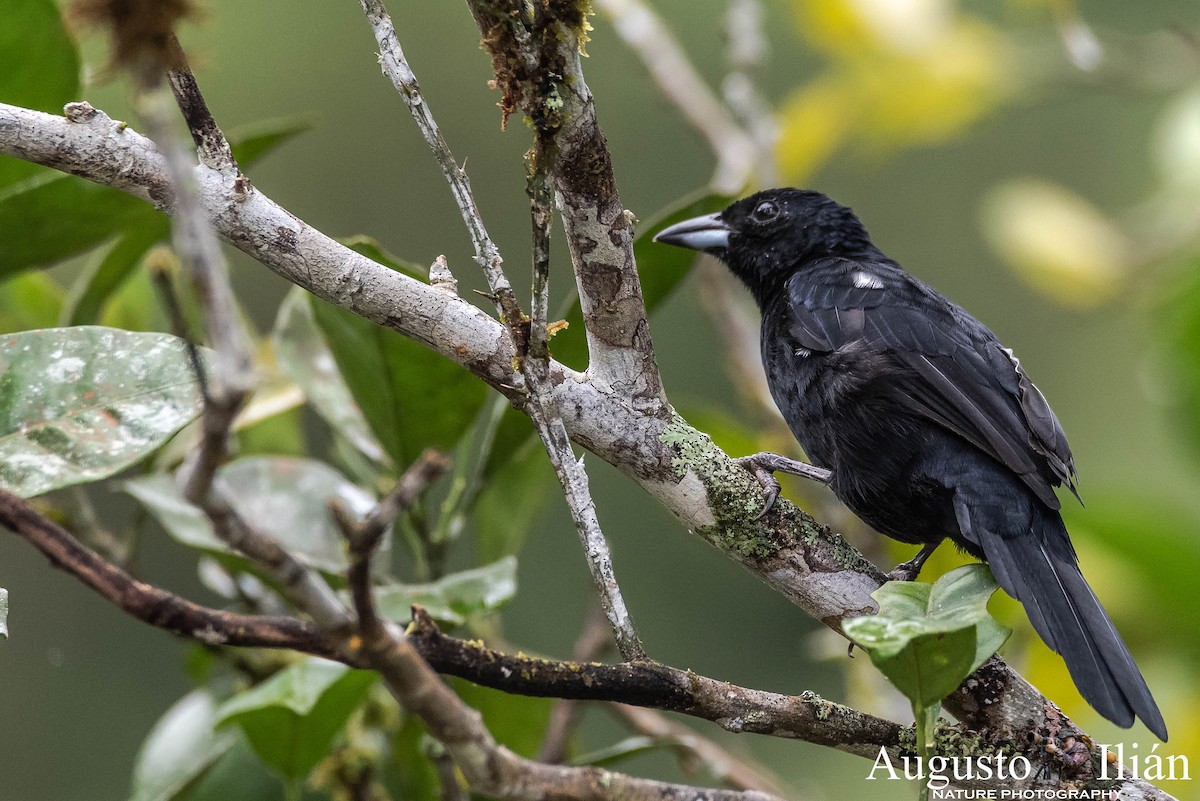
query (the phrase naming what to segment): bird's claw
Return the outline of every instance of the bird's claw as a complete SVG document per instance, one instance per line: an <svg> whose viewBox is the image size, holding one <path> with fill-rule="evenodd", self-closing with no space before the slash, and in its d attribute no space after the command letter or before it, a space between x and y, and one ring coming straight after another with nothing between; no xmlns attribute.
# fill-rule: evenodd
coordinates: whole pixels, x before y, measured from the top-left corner
<svg viewBox="0 0 1200 801"><path fill-rule="evenodd" d="M939 543L924 545L915 557L897 565L886 575L889 581L916 581L924 565Z"/></svg>
<svg viewBox="0 0 1200 801"><path fill-rule="evenodd" d="M755 522L761 519L770 512L781 492L781 486L771 470L760 461L757 454L752 456L742 457L735 460L740 466L752 473L762 488L764 505L758 514L754 518Z"/></svg>
<svg viewBox="0 0 1200 801"><path fill-rule="evenodd" d="M824 468L798 461L771 452L763 452L735 459L738 464L752 473L763 488L764 500L764 507L754 519L759 520L771 511L781 491L781 486L774 476L774 472L780 471L810 479L827 485L831 478L831 472Z"/></svg>

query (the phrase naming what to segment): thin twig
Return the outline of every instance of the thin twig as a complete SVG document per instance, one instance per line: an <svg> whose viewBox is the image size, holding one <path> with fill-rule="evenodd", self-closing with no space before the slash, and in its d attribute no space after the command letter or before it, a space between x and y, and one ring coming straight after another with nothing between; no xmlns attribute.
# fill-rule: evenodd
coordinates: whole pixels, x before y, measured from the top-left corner
<svg viewBox="0 0 1200 801"><path fill-rule="evenodd" d="M403 513L409 511L435 480L451 466L446 456L432 449L426 449L398 480L391 491L360 521L355 521L348 511L336 499L329 502L330 511L347 544L349 556L348 582L360 629L372 630L380 625L374 604L372 574L370 563L388 527Z"/></svg>
<svg viewBox="0 0 1200 801"><path fill-rule="evenodd" d="M380 0L360 0L360 4L375 35L379 50L379 59L384 73L391 81L410 111L442 170L473 243L475 259L483 270L500 318L513 334L514 350L523 354L525 348L520 328L524 317L508 279L502 268L502 258L479 213L466 172L454 158L419 87L416 77L405 57L391 20Z"/></svg>
<svg viewBox="0 0 1200 801"><path fill-rule="evenodd" d="M391 20L379 0L359 0L379 44L381 65L405 102L439 163L476 247L476 258L483 268L503 322L509 331L519 371L514 378L529 390L524 409L530 416L558 477L587 558L590 572L623 657L630 659L642 658L645 654L615 578L610 551L599 524L584 468L574 455L567 431L549 383L549 356L545 341L548 294L550 205L553 201L553 171L557 150L552 141L540 137L533 153L530 174L531 209L534 222L534 321L532 326L520 309L503 269L501 257L481 218L465 173L457 164L441 134L401 48Z"/></svg>
<svg viewBox="0 0 1200 801"><path fill-rule="evenodd" d="M378 540L376 525L352 527L339 517L352 554L350 579L357 618L357 635L334 628L325 631L346 653L359 657L381 674L390 692L405 709L420 718L430 733L446 750L474 792L515 801L537 801L549 797L572 801L682 801L686 799L710 799L714 801L777 801L773 795L709 790L632 777L602 769L553 766L525 759L496 742L477 711L466 705L416 650L412 639L376 616L370 585L370 561ZM424 488L437 463L418 464L405 473L413 476L410 486ZM458 778L443 774L443 790L451 792Z"/></svg>
<svg viewBox="0 0 1200 801"><path fill-rule="evenodd" d="M611 664L564 662L503 653L477 643L446 636L420 607L416 607L407 636L434 670L507 692L531 696L601 701L613 701L677 712L707 719L730 731L760 733L816 743L874 759L881 748L896 748L901 728L898 724L828 701L812 693L790 696L743 688L649 660Z"/></svg>
<svg viewBox="0 0 1200 801"><path fill-rule="evenodd" d="M186 56L177 38L172 34L168 45L171 51L172 68L167 71L167 77L178 106L195 144L200 163L212 169L225 173L240 174L229 143L210 112L187 61Z"/></svg>
<svg viewBox="0 0 1200 801"><path fill-rule="evenodd" d="M778 131L775 115L769 103L758 89L758 79L768 47L764 29L764 12L760 0L730 0L725 17L725 27L728 43L729 71L722 83L722 93L726 105L752 141L755 149L753 171L760 186L774 186L779 178L775 168L774 147ZM720 165L714 176L714 182L720 178Z"/></svg>

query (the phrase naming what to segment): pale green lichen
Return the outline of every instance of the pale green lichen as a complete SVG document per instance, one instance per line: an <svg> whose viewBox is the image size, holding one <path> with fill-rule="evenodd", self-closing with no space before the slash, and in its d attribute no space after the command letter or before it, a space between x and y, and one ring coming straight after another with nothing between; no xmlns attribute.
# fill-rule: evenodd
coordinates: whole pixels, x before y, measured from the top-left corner
<svg viewBox="0 0 1200 801"><path fill-rule="evenodd" d="M845 708L840 705L826 699L814 692L806 690L800 696L807 706L811 706L817 719L821 721L827 721L839 710Z"/></svg>
<svg viewBox="0 0 1200 801"><path fill-rule="evenodd" d="M708 435L697 430L676 414L660 436L660 441L672 448L676 454L671 461L672 469L680 478L692 471L704 485L708 503L716 524L697 532L718 547L743 558L766 559L776 554L779 550L792 544L789 537L765 526L753 518L762 510L763 499L758 486L751 474L734 463L716 446Z"/></svg>
<svg viewBox="0 0 1200 801"><path fill-rule="evenodd" d="M935 741L934 753L940 756L953 757L974 757L991 756L999 753L1002 749L986 744L977 733L969 732L944 720L938 720ZM902 752L916 753L916 738L915 725L901 728L898 738L898 745Z"/></svg>
<svg viewBox="0 0 1200 801"><path fill-rule="evenodd" d="M751 474L732 461L716 446L708 435L695 429L676 413L659 437L660 441L672 448L675 453L671 460L672 469L680 478L694 472L705 488L706 496L715 525L696 531L716 546L743 559L762 560L773 557L782 549L796 545L798 540L811 547L822 541L824 552L838 565L857 572L871 571L871 565L856 549L801 511L783 503L785 525L767 526L755 519L762 509L763 499L760 487Z"/></svg>

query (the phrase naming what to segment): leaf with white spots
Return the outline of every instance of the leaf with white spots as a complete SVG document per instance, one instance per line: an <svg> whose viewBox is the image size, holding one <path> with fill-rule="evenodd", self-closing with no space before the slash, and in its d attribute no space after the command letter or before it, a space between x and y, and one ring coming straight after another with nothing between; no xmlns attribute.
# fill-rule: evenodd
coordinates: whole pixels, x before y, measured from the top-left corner
<svg viewBox="0 0 1200 801"><path fill-rule="evenodd" d="M255 456L236 460L220 468L217 475L233 506L251 526L273 537L310 567L333 573L343 573L348 565L339 534L331 519L326 503L335 498L356 518L362 518L375 505L375 498L324 463L303 459ZM190 547L209 552L229 552L228 547L216 537L208 520L200 510L186 501L171 476L157 474L126 481L123 487L156 518L171 537Z"/></svg>
<svg viewBox="0 0 1200 801"><path fill-rule="evenodd" d="M116 473L148 455L202 411L198 387L183 340L167 335L88 326L27 331L0 337L0 486L26 498L63 487L100 480Z"/></svg>

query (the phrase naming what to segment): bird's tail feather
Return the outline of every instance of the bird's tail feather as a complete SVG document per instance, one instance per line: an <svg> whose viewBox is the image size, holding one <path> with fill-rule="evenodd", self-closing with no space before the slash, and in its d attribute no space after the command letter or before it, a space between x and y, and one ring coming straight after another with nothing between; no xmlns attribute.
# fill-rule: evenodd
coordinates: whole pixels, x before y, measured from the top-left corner
<svg viewBox="0 0 1200 801"><path fill-rule="evenodd" d="M1165 722L1125 643L1081 573L1066 530L1058 513L1037 505L1030 533L1006 534L1004 522L973 518L967 503L955 503L956 515L964 536L980 545L1000 586L1023 604L1034 628L1050 648L1063 656L1071 676L1084 699L1105 717L1122 727L1132 726L1135 715L1160 739L1167 741Z"/></svg>

